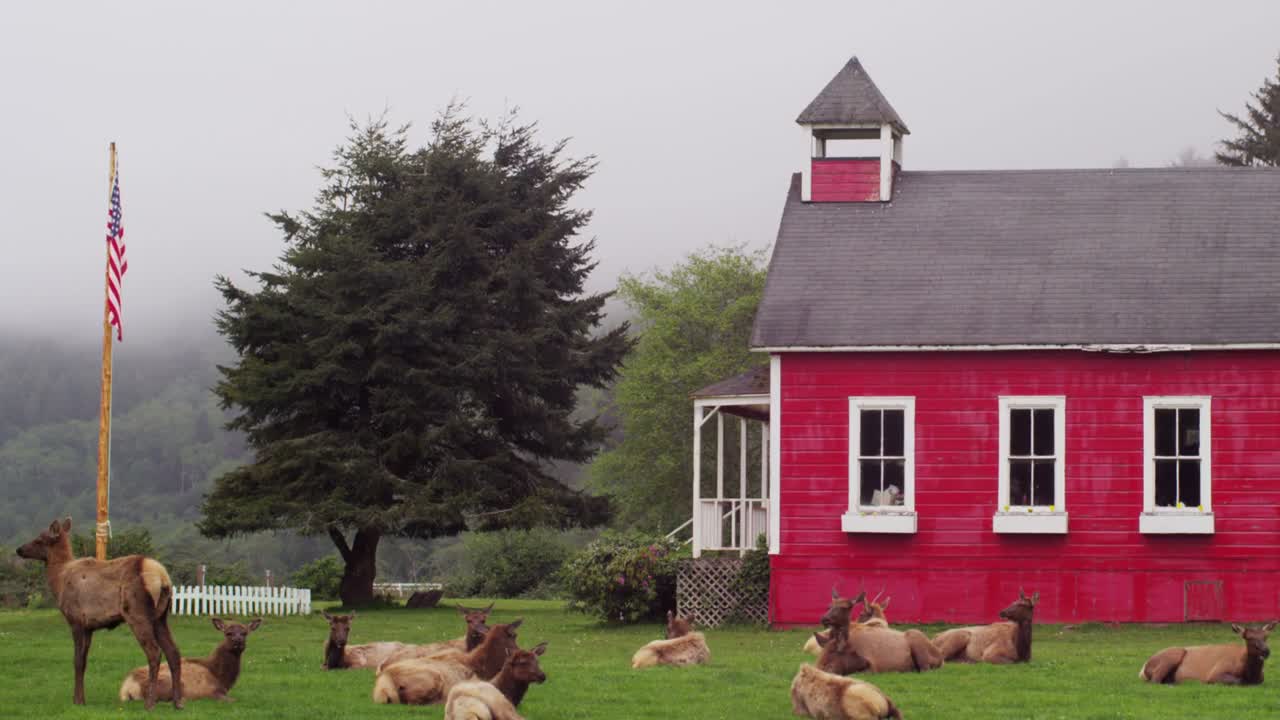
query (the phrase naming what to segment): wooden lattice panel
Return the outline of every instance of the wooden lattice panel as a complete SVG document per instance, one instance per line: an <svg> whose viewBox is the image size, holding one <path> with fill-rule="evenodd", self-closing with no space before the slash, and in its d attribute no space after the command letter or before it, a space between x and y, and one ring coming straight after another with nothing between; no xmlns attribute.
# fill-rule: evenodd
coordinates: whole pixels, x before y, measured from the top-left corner
<svg viewBox="0 0 1280 720"><path fill-rule="evenodd" d="M678 568L676 593L677 597L677 613L700 627L716 627L731 619L761 623L768 623L768 599L751 603L743 603L734 588L734 582L741 568L742 560L738 558L704 558L680 561Z"/></svg>

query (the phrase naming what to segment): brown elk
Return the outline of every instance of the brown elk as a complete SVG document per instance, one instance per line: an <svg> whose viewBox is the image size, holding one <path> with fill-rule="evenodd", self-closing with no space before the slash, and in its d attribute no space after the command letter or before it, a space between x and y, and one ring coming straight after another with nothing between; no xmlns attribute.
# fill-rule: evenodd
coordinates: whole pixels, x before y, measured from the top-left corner
<svg viewBox="0 0 1280 720"><path fill-rule="evenodd" d="M692 626L686 619L676 616L672 611L668 611L667 618L666 639L652 641L641 648L633 655L632 669L664 665L682 666L705 663L709 660L710 654L703 633L693 631Z"/></svg>
<svg viewBox="0 0 1280 720"><path fill-rule="evenodd" d="M543 642L529 650L518 650L510 655L499 674L490 682L478 681L468 681L454 685L448 695L444 716L445 720L523 720L515 709L521 702L531 683L542 683L546 681L546 676L541 669L537 658L545 652L547 643Z"/></svg>
<svg viewBox="0 0 1280 720"><path fill-rule="evenodd" d="M482 643L489 629L486 623L488 617L494 606L492 602L487 608L473 609L456 605L466 624L466 631L463 637L445 641L421 645L407 644L383 658L377 666L387 665L404 660L418 658L429 658L441 655L448 655L456 651L469 652Z"/></svg>
<svg viewBox="0 0 1280 720"><path fill-rule="evenodd" d="M1245 645L1225 644L1166 648L1152 656L1140 670L1139 676L1148 682L1170 684L1191 680L1207 683L1255 685L1263 683L1263 663L1270 656L1266 638L1278 622L1271 622L1260 628L1247 628L1233 623L1230 629L1244 639Z"/></svg>
<svg viewBox="0 0 1280 720"><path fill-rule="evenodd" d="M1020 588L1018 599L998 614L1006 621L985 625L951 629L934 636L933 643L947 662L983 662L997 664L1021 663L1031 661L1033 613L1039 598L1038 592L1028 599Z"/></svg>
<svg viewBox="0 0 1280 720"><path fill-rule="evenodd" d="M47 531L16 550L21 558L44 561L48 584L60 610L71 628L75 649L74 663L75 675L74 704L84 705L84 674L93 633L100 629L112 629L127 622L147 658L149 683L146 701L147 710L155 706L154 689L162 651L173 677L173 702L175 709L183 706L180 654L167 623L172 597L172 583L165 568L157 561L138 554L106 561L74 557L71 546L71 519L52 522Z"/></svg>
<svg viewBox="0 0 1280 720"><path fill-rule="evenodd" d="M891 597L886 597L883 603L879 603L879 598L883 590L871 600L864 603L865 591L851 601L855 607L859 602L863 602L863 607L855 623L865 626L873 626L886 628L890 627L885 611L891 601ZM808 638L804 647L804 651L815 656L821 655L822 647L818 639L818 635L824 640L831 638L831 630L823 630Z"/></svg>
<svg viewBox="0 0 1280 720"><path fill-rule="evenodd" d="M241 658L246 646L247 636L261 625L261 619L255 619L247 625L236 623L227 623L216 617L211 619L214 627L223 633L224 639L207 658L196 659L188 658L182 660L182 672L186 699L211 698L229 702L235 700L227 694L239 678L241 667ZM125 676L119 692L119 698L122 702L141 699L146 694L148 687L148 667L138 667ZM157 698L164 700L171 699L173 690L172 679L167 669L162 666L155 681Z"/></svg>
<svg viewBox="0 0 1280 720"><path fill-rule="evenodd" d="M479 646L467 653L453 651L428 658L416 658L383 664L379 669L372 696L375 703L431 704L445 701L452 686L460 682L474 678L490 680L500 673L509 655L519 649L516 643L516 630L522 622L521 618L509 624L494 625Z"/></svg>
<svg viewBox="0 0 1280 720"><path fill-rule="evenodd" d="M822 624L831 630L830 638L838 638L842 633L848 642L829 643L824 647L817 668L829 672L853 672L845 668L865 662L865 670L872 672L905 672L934 670L942 666L944 660L924 633L914 629L903 632L876 625L850 624L853 606L865 599L865 592L853 599L842 598L834 587L831 606L822 619Z"/></svg>
<svg viewBox="0 0 1280 720"><path fill-rule="evenodd" d="M377 642L351 646L348 642L351 624L357 615L354 611L348 615L332 615L322 610L322 615L329 624L330 632L324 646L324 659L322 667L329 670L371 668L377 667L388 657L406 647L402 642Z"/></svg>
<svg viewBox="0 0 1280 720"><path fill-rule="evenodd" d="M791 685L791 699L794 714L826 720L883 720L887 718L901 720L902 715L889 697L875 685L859 680L825 672L807 664L802 664Z"/></svg>

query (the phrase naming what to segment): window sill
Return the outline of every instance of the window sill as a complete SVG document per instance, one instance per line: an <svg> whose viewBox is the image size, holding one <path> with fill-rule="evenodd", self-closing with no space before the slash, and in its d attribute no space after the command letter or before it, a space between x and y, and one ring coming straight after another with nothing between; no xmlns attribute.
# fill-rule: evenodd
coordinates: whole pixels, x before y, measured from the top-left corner
<svg viewBox="0 0 1280 720"><path fill-rule="evenodd" d="M1140 533L1145 534L1213 534L1215 530L1214 514L1210 512L1181 513L1177 512L1145 512L1140 515Z"/></svg>
<svg viewBox="0 0 1280 720"><path fill-rule="evenodd" d="M1068 530L1068 513L1064 512L1033 512L1029 513L1003 512L997 512L993 517L993 532L1004 534L1066 534Z"/></svg>
<svg viewBox="0 0 1280 720"><path fill-rule="evenodd" d="M898 510L896 511L857 511L845 513L840 520L843 532L873 533L914 534L917 530L917 516L915 511Z"/></svg>

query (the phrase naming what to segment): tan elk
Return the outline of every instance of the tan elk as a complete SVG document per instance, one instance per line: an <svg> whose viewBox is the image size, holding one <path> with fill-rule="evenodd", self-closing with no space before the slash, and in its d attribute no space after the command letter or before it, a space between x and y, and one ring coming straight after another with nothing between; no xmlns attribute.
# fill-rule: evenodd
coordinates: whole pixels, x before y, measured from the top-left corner
<svg viewBox="0 0 1280 720"><path fill-rule="evenodd" d="M883 592L883 588L872 600L863 603L863 608L855 622L863 626L890 627L885 611L891 601L891 597L886 597L882 604L878 601ZM814 634L807 639L804 648L805 652L815 656L821 655L822 647L818 639L826 640L830 638L831 630L825 630ZM851 601L855 606L865 598L865 591Z"/></svg>
<svg viewBox="0 0 1280 720"><path fill-rule="evenodd" d="M791 698L794 715L816 718L820 720L878 720L890 719L901 720L901 713L888 696L876 686L867 682L822 671L808 664L802 664L791 685Z"/></svg>
<svg viewBox="0 0 1280 720"><path fill-rule="evenodd" d="M515 708L519 706L531 683L544 683L547 677L540 667L538 659L545 651L547 643L543 642L529 650L518 650L510 655L498 675L490 681L467 681L454 685L448 693L444 716L445 720L522 720Z"/></svg>
<svg viewBox="0 0 1280 720"><path fill-rule="evenodd" d="M241 668L241 659L246 646L247 636L261 625L261 618L255 619L247 625L236 623L227 623L216 617L211 619L213 625L225 637L209 657L200 659L186 658L182 660L182 672L186 699L210 698L228 702L235 700L227 694L238 680ZM119 692L119 699L123 702L140 699L145 696L148 688L148 667L138 667L125 676ZM162 666L155 681L156 693L159 699L171 699L173 688L172 679L167 669Z"/></svg>
<svg viewBox="0 0 1280 720"><path fill-rule="evenodd" d="M1260 628L1247 628L1233 623L1230 629L1244 639L1244 645L1226 644L1166 648L1152 656L1140 670L1139 677L1153 683L1175 684L1189 679L1205 683L1256 685L1263 683L1263 663L1269 656L1267 637L1278 623L1273 621Z"/></svg>
<svg viewBox="0 0 1280 720"><path fill-rule="evenodd" d="M516 640L516 630L523 621L519 619L511 623L495 625L490 629L481 645L467 653L453 651L429 658L415 658L384 664L379 668L372 695L374 703L429 704L444 702L451 688L459 682L475 678L490 680L500 673L509 655L519 649Z"/></svg>
<svg viewBox="0 0 1280 720"><path fill-rule="evenodd" d="M834 587L831 606L822 619L822 624L831 630L830 639L842 634L848 642L826 643L818 662L818 669L843 674L865 670L871 672L906 672L934 670L942 666L943 660L938 651L923 633L914 629L903 632L876 625L850 624L853 606L866 597L864 592L854 599L842 598ZM865 665L854 670L848 668Z"/></svg>
<svg viewBox="0 0 1280 720"><path fill-rule="evenodd" d="M1033 612L1039 598L1038 592L1028 599L1020 588L1018 599L999 613L1004 622L946 630L934 637L933 642L947 662L980 662L1003 664L1027 662L1031 659Z"/></svg>
<svg viewBox="0 0 1280 720"><path fill-rule="evenodd" d="M354 611L348 615L332 615L322 610L322 616L329 623L330 633L324 645L324 658L322 667L328 670L347 669L376 668L388 657L406 647L402 642L377 642L351 646L348 642L351 624L357 615Z"/></svg>
<svg viewBox="0 0 1280 720"><path fill-rule="evenodd" d="M463 637L429 644L405 644L381 660L376 667L380 667L404 660L418 658L429 658L441 655L448 655L454 652L469 652L482 643L489 629L486 624L487 619L494 606L492 602L487 608L474 609L456 605L466 624L466 631Z"/></svg>
<svg viewBox="0 0 1280 720"><path fill-rule="evenodd" d="M75 674L74 704L84 705L84 674L93 633L101 629L112 629L123 623L128 624L147 658L149 683L146 699L147 710L154 707L156 696L154 690L162 651L173 677L173 703L175 708L182 708L181 656L167 623L173 593L172 584L166 569L158 561L136 554L103 562L93 558L74 558L71 546L71 519L67 518L60 522L55 521L36 538L16 550L20 557L45 562L49 588L71 629L75 648L74 664Z"/></svg>
<svg viewBox="0 0 1280 720"><path fill-rule="evenodd" d="M681 666L706 663L709 659L710 655L703 633L693 631L692 626L686 619L676 616L672 611L668 611L667 618L666 639L652 641L641 648L633 655L632 668L636 669L661 665Z"/></svg>

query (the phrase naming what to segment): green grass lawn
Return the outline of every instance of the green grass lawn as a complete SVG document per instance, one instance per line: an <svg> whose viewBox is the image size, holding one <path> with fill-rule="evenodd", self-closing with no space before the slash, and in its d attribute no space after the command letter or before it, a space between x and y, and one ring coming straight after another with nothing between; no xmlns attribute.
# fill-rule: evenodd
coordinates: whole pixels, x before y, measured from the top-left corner
<svg viewBox="0 0 1280 720"><path fill-rule="evenodd" d="M1232 641L1227 625L1148 627L1075 626L1036 626L1033 662L1021 666L950 665L931 673L863 676L887 691L908 718L1073 718L1280 718L1280 679L1262 687L1150 686L1137 678L1138 668L1152 652L1169 645ZM550 641L541 663L549 682L531 689L520 709L531 720L558 718L629 718L682 719L791 717L788 687L799 665L809 659L801 650L806 631L773 632L746 628L707 631L712 661L701 668L630 670L630 656L641 644L661 636L660 626L608 627L563 610L558 602L498 601L491 623L522 617L521 646ZM305 618L268 618L250 640L232 705L203 700L189 702L184 714L190 717L250 718L441 717L442 707L378 707L371 704L372 671L324 671L320 666L327 625L318 614ZM120 704L115 695L126 671L143 663L143 655L126 627L96 634L86 677L87 707L72 707L72 643L63 619L54 611L0 611L0 717L136 717L144 713L141 703ZM352 642L391 640L422 642L461 636L462 624L452 605L431 610L391 610L360 612L352 630ZM221 638L205 618L174 618L172 624L181 649L191 656L205 656ZM172 705L161 704L154 713L172 715Z"/></svg>

